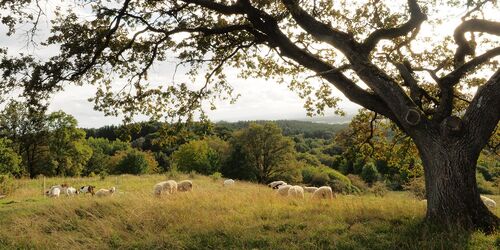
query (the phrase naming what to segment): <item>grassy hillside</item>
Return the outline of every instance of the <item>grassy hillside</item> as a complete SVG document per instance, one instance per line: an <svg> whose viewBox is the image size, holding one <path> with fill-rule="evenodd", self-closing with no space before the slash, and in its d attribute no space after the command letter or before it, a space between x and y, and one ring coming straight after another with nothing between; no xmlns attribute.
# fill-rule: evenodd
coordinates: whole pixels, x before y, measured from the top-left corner
<svg viewBox="0 0 500 250"><path fill-rule="evenodd" d="M99 188L117 186L118 192L114 197L102 198L83 196L51 199L41 196L43 180L18 180L19 187L14 194L0 201L0 248L75 249L106 249L110 248L129 249L465 249L494 249L500 247L500 233L487 236L479 232L472 233L457 231L439 234L437 229L421 223L425 213L425 204L412 198L406 193L391 193L383 198L371 196L340 196L332 201L313 201L308 194L304 200L295 200L276 196L275 192L262 185L240 182L229 188L221 187L222 180L214 181L207 177L196 176L192 179L196 186L191 193L179 193L169 197L157 198L152 196L152 185L168 177L160 175L145 176L111 176L102 181L97 178L54 178L46 180L46 186L66 182L76 187L86 184L93 184ZM175 176L178 181L189 176ZM496 208L495 213L500 216L500 209ZM493 198L500 202L499 196Z"/></svg>

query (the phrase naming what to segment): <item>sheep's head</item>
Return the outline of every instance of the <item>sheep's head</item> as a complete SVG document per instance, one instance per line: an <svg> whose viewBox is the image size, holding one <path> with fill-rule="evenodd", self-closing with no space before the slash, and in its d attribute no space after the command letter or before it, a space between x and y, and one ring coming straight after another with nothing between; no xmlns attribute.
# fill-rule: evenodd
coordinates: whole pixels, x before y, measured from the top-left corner
<svg viewBox="0 0 500 250"><path fill-rule="evenodd" d="M116 190L115 186L114 188L113 186L110 190L110 193L114 193Z"/></svg>

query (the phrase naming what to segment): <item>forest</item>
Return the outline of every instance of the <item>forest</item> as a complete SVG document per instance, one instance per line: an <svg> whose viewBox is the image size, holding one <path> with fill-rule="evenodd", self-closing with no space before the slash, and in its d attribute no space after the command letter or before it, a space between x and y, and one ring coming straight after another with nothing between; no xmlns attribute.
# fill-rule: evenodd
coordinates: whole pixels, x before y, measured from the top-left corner
<svg viewBox="0 0 500 250"><path fill-rule="evenodd" d="M346 194L359 194L367 192L383 193L389 190L395 191L410 190L418 199L426 199L422 165L415 146L410 139L391 123L369 111L361 110L349 124L324 124L290 120L266 121L243 121L234 123L224 122L213 123L209 121L184 123L143 122L94 128L79 128L75 118L61 111L28 116L28 111L21 103L11 102L0 114L0 153L0 172L3 182L0 188L0 194L8 192L7 179L64 176L100 176L104 178L109 175L131 174L136 175L162 173L176 171L244 180L263 184L276 180L315 186L331 185L335 192ZM500 194L500 162L497 148L485 148L478 162L476 178L481 194Z"/></svg>

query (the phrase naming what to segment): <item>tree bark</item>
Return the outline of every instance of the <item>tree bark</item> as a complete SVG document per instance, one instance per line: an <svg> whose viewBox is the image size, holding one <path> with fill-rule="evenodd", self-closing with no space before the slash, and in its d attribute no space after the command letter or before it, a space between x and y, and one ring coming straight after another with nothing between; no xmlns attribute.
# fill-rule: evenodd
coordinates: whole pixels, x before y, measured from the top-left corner
<svg viewBox="0 0 500 250"><path fill-rule="evenodd" d="M427 202L427 212L426 217L428 221L453 227L459 226L467 230L479 229L485 232L491 232L497 229L500 223L499 219L485 206L480 197L476 182L476 164L479 154L476 150L472 150L465 142L442 136L436 140L435 137L424 142L416 140L424 167Z"/></svg>

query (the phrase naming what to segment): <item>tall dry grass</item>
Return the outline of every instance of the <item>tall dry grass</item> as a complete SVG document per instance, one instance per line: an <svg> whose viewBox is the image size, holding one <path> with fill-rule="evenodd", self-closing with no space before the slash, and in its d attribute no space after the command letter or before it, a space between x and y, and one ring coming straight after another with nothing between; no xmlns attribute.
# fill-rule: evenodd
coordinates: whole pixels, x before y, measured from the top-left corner
<svg viewBox="0 0 500 250"><path fill-rule="evenodd" d="M102 188L117 187L118 191L113 197L100 198L88 196L65 197L50 199L41 195L43 183L42 179L19 181L19 188L9 199L0 201L0 248L71 249L308 249L492 249L500 246L499 234L485 235L479 232L467 232L458 230L446 233L438 228L422 223L425 212L425 204L412 198L406 193L391 193L383 198L372 196L340 196L332 201L313 201L308 193L303 201L276 196L275 191L264 186L245 182L237 182L236 186L222 187L222 180L214 182L210 177L194 176L194 191L157 198L152 195L153 184L168 178L161 175L127 176L111 176L103 180L97 178L56 178L46 179L46 186L65 182L76 187L89 184ZM178 176L177 180L187 179L188 176Z"/></svg>

